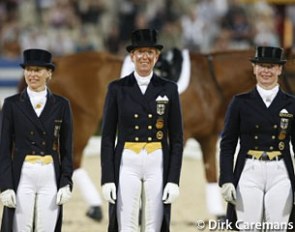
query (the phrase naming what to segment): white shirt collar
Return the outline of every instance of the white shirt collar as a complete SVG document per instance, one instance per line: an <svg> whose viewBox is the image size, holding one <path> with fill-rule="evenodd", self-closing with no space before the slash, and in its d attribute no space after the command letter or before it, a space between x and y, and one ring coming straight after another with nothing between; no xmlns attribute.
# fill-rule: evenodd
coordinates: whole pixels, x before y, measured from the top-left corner
<svg viewBox="0 0 295 232"><path fill-rule="evenodd" d="M27 87L27 92L32 105L38 117L40 116L45 106L47 99L47 88L45 88L45 90L38 92L33 91L31 90Z"/></svg>
<svg viewBox="0 0 295 232"><path fill-rule="evenodd" d="M265 103L267 102L270 103L266 105L269 105L271 103L277 94L279 90L279 85L277 85L272 89L264 89L260 86L257 84L256 86L257 90Z"/></svg>
<svg viewBox="0 0 295 232"><path fill-rule="evenodd" d="M33 91L27 87L27 92L30 98L39 97L46 97L47 95L47 88L46 86L45 90L38 92Z"/></svg>
<svg viewBox="0 0 295 232"><path fill-rule="evenodd" d="M144 77L139 75L136 71L134 71L134 75L137 82L139 86L144 85L148 85L153 75L153 72L152 72L147 76Z"/></svg>

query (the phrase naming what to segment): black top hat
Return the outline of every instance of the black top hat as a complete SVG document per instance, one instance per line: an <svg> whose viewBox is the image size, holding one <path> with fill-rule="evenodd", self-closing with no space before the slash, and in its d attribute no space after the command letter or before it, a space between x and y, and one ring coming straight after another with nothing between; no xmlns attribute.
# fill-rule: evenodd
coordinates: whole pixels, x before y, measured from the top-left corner
<svg viewBox="0 0 295 232"><path fill-rule="evenodd" d="M270 47L260 46L256 48L256 50L255 57L250 59L251 62L256 63L263 63L280 64L284 64L286 63L286 59L284 59L283 49L279 47Z"/></svg>
<svg viewBox="0 0 295 232"><path fill-rule="evenodd" d="M151 47L156 48L160 50L163 48L163 45L157 44L157 31L154 29L140 29L133 31L131 35L131 45L127 46L126 48L128 52L132 51L134 49L142 47Z"/></svg>
<svg viewBox="0 0 295 232"><path fill-rule="evenodd" d="M55 69L55 65L51 62L52 57L51 53L45 50L41 49L28 49L23 52L23 56L24 60L20 65L23 69L24 68L27 66L36 66L47 67L53 70Z"/></svg>

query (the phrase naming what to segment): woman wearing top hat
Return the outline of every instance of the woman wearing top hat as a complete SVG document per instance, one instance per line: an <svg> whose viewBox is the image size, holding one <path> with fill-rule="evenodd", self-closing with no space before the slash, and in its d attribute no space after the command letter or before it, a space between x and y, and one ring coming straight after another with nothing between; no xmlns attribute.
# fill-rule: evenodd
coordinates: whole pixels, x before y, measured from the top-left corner
<svg viewBox="0 0 295 232"><path fill-rule="evenodd" d="M3 115L0 148L0 199L4 207L2 220L1 231L6 232L33 231L60 232L62 221L62 205L70 199L72 186L72 118L70 105L68 100L60 96L54 94L47 88L46 84L50 80L55 67L51 62L51 53L41 49L28 49L23 52L24 62L20 65L24 70L24 77L28 87L21 93L5 99L2 110Z"/></svg>
<svg viewBox="0 0 295 232"><path fill-rule="evenodd" d="M124 77L109 84L108 91L105 102L102 129L101 156L102 178L102 190L105 198L109 203L109 224L108 231L137 232L140 204L142 208L142 231L169 231L171 205L179 194L179 183L182 161L183 141L182 118L178 91L175 83L162 79L153 72L153 68L158 59L162 45L157 44L157 32L152 29L140 29L133 32L131 36L131 45L127 46L127 50L130 54L132 61L135 65L135 71Z"/></svg>
<svg viewBox="0 0 295 232"><path fill-rule="evenodd" d="M220 182L224 199L228 202L228 210L227 215L231 222L239 221L231 225L242 231L284 231L288 230L294 231L294 217L290 217L293 206L293 198L295 180L292 159L290 152L290 141L295 149L295 127L294 123L295 109L295 97L281 91L278 80L286 61L283 56L283 49L276 47L256 47L256 53L254 58L250 59L257 82L256 87L249 92L235 96L229 106L225 119L225 125L220 145ZM235 164L235 150L239 139L239 148Z"/></svg>

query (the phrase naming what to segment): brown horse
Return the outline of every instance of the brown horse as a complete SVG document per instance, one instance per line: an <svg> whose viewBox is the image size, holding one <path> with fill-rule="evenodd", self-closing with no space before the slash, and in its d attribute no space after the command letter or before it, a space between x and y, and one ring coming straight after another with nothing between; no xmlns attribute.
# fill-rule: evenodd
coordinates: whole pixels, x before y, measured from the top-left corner
<svg viewBox="0 0 295 232"><path fill-rule="evenodd" d="M217 196L219 190L217 184L216 151L216 145L223 126L224 115L228 104L230 100L235 94L252 89L256 82L252 73L252 67L248 59L254 55L252 50L245 51L231 51L208 54L204 54L190 53L191 69L191 76L190 83L186 91L181 94L181 101L183 114L185 139L190 138L196 139L200 144L202 152L205 171L206 179L209 184L216 184L212 194L212 188L207 189L207 193L211 191L210 196L207 202L209 208L209 212L217 216L223 213L220 207L211 204L223 204L218 202L220 198ZM74 120L74 164L76 170L81 166L83 151L89 139L95 132L99 126L102 115L102 110L108 83L113 80L119 77L123 59L105 52L86 52L62 57L55 59L56 70L49 86L51 90L68 98L71 102L73 110ZM285 65L290 69L292 65ZM283 82L284 87L288 86ZM212 200L214 198L218 199L216 201Z"/></svg>

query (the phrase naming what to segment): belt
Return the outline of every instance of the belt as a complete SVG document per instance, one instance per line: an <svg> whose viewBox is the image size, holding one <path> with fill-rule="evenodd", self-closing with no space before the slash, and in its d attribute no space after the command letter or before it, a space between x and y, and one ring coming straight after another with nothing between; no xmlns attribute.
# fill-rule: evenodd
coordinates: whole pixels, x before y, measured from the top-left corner
<svg viewBox="0 0 295 232"><path fill-rule="evenodd" d="M253 150L249 150L246 156L246 158L250 158L260 160L267 161L271 161L280 160L284 157L282 157L282 153L279 151L263 151Z"/></svg>
<svg viewBox="0 0 295 232"><path fill-rule="evenodd" d="M33 155L27 154L25 158L25 161L31 163L35 164L36 163L49 164L53 162L53 159L51 155L39 156L41 155Z"/></svg>
<svg viewBox="0 0 295 232"><path fill-rule="evenodd" d="M134 151L136 153L141 153L139 152L143 149L146 149L147 151L147 153L151 153L155 151L155 150L162 149L162 145L161 142L125 142L124 147L124 149L128 149Z"/></svg>

